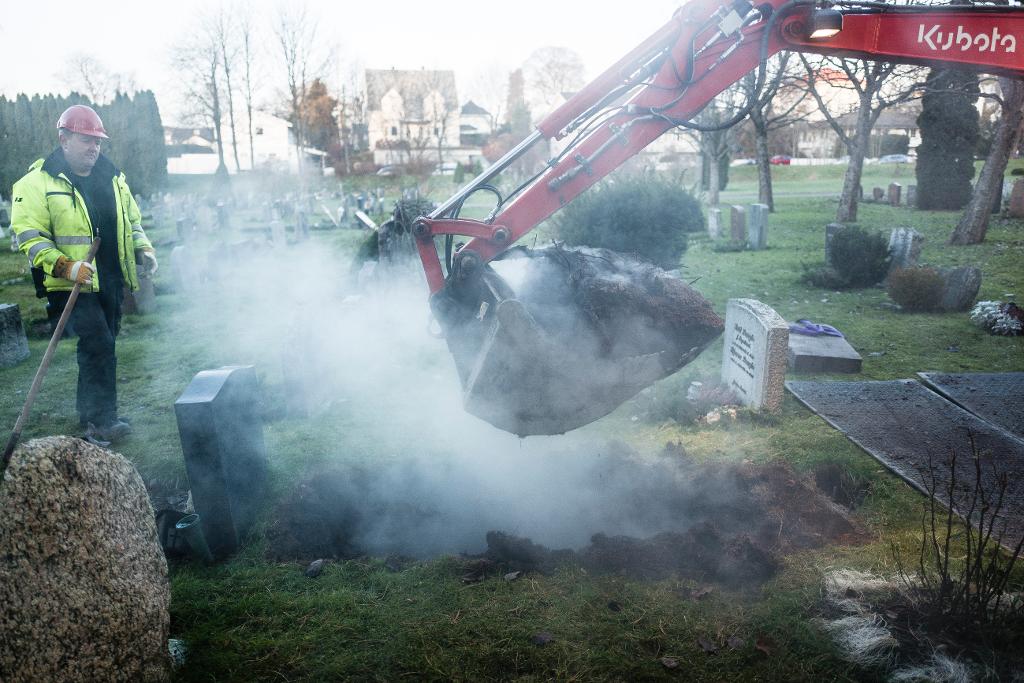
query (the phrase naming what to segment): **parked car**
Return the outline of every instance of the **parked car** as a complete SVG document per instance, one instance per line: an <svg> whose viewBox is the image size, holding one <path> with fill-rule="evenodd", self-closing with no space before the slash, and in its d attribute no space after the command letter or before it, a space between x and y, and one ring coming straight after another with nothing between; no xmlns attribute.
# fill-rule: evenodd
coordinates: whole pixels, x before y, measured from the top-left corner
<svg viewBox="0 0 1024 683"><path fill-rule="evenodd" d="M457 168L458 164L454 162L444 162L446 163L436 165L431 175L454 175Z"/></svg>
<svg viewBox="0 0 1024 683"><path fill-rule="evenodd" d="M399 169L395 166L387 165L381 167L376 173L377 176L395 176L399 175Z"/></svg>
<svg viewBox="0 0 1024 683"><path fill-rule="evenodd" d="M756 160L748 158L742 158L738 159L734 159L729 165L734 167L739 166L752 165L756 165Z"/></svg>
<svg viewBox="0 0 1024 683"><path fill-rule="evenodd" d="M773 165L791 165L791 157L787 155L776 155L769 158L769 163Z"/></svg>
<svg viewBox="0 0 1024 683"><path fill-rule="evenodd" d="M905 154L891 154L880 157L878 163L886 164L889 163L910 163L912 160L910 156Z"/></svg>

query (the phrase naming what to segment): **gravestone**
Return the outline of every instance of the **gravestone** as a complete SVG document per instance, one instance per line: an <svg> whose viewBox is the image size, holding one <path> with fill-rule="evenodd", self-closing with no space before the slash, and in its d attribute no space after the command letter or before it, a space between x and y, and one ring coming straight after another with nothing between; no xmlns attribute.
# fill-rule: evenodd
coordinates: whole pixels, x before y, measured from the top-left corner
<svg viewBox="0 0 1024 683"><path fill-rule="evenodd" d="M285 228L282 221L275 219L270 222L271 239L275 247L280 248L287 246L287 240Z"/></svg>
<svg viewBox="0 0 1024 683"><path fill-rule="evenodd" d="M898 183L893 182L888 187L888 201L890 205L895 207L900 205L901 199L902 186Z"/></svg>
<svg viewBox="0 0 1024 683"><path fill-rule="evenodd" d="M357 210L355 213L355 217L358 227L363 229L376 230L378 225L361 210Z"/></svg>
<svg viewBox="0 0 1024 683"><path fill-rule="evenodd" d="M346 206L342 205L338 207L337 214L336 225L340 227L344 226L345 211L345 207Z"/></svg>
<svg viewBox="0 0 1024 683"><path fill-rule="evenodd" d="M225 232L230 230L230 214L223 201L218 201L215 208L216 224L219 231Z"/></svg>
<svg viewBox="0 0 1024 683"><path fill-rule="evenodd" d="M829 335L813 336L791 333L788 342L788 366L795 373L860 373L862 365L862 358L846 339Z"/></svg>
<svg viewBox="0 0 1024 683"><path fill-rule="evenodd" d="M766 204L755 203L750 205L749 210L747 227L748 229L748 244L751 250L764 250L767 246L767 240L769 208Z"/></svg>
<svg viewBox="0 0 1024 683"><path fill-rule="evenodd" d="M254 366L226 366L218 369L198 372L174 405L178 428L194 505L200 517L204 536L215 557L222 558L233 552L251 529L264 502L266 483L267 461L263 437L260 391Z"/></svg>
<svg viewBox="0 0 1024 683"><path fill-rule="evenodd" d="M168 681L171 675L167 644L170 628L170 591L167 563L159 542L153 509L141 476L124 456L76 438L56 436L31 440L17 447L0 488L0 635L0 679L7 681Z"/></svg>
<svg viewBox="0 0 1024 683"><path fill-rule="evenodd" d="M175 282L182 291L192 291L197 289L201 286L202 274L202 266L198 260L198 253L193 245L180 245L173 248L170 255L171 267L175 275Z"/></svg>
<svg viewBox="0 0 1024 683"><path fill-rule="evenodd" d="M144 275L140 273L138 277L139 285L139 289L135 291L130 291L126 289L123 304L124 312L128 314L139 314L144 315L152 312L155 308L155 292L153 280L148 275Z"/></svg>
<svg viewBox="0 0 1024 683"><path fill-rule="evenodd" d="M297 241L303 241L309 238L309 225L308 216L305 210L300 208L296 212L296 222L295 233Z"/></svg>
<svg viewBox="0 0 1024 683"><path fill-rule="evenodd" d="M11 223L10 213L6 207L0 207L0 228L9 228Z"/></svg>
<svg viewBox="0 0 1024 683"><path fill-rule="evenodd" d="M826 265L832 265L832 241L836 234L845 229L845 225L837 223L831 223L826 225L825 238L825 259Z"/></svg>
<svg viewBox="0 0 1024 683"><path fill-rule="evenodd" d="M970 266L947 269L943 269L941 273L944 280L944 284L940 307L943 311L964 311L970 309L978 296L982 279L982 274L979 268Z"/></svg>
<svg viewBox="0 0 1024 683"><path fill-rule="evenodd" d="M0 368L12 367L27 359L30 354L28 343L18 304L0 304Z"/></svg>
<svg viewBox="0 0 1024 683"><path fill-rule="evenodd" d="M864 200L865 194L864 187L861 183L858 187L858 198L862 201Z"/></svg>
<svg viewBox="0 0 1024 683"><path fill-rule="evenodd" d="M743 206L732 205L731 210L730 241L740 243L746 242L746 212Z"/></svg>
<svg viewBox="0 0 1024 683"><path fill-rule="evenodd" d="M787 363L789 330L785 321L774 309L759 301L751 299L730 299L727 306L722 369L722 382L747 406L774 412L781 408L784 392L784 382Z"/></svg>
<svg viewBox="0 0 1024 683"><path fill-rule="evenodd" d="M1017 179L1014 183L1011 191L1008 210L1010 217L1019 218L1024 218L1024 179Z"/></svg>
<svg viewBox="0 0 1024 683"><path fill-rule="evenodd" d="M722 213L721 208L713 207L708 210L708 231L709 237L713 240L719 240L722 234L722 227L721 223L722 219Z"/></svg>
<svg viewBox="0 0 1024 683"><path fill-rule="evenodd" d="M907 188L906 199L906 203L908 207L915 208L916 204L917 185L908 185Z"/></svg>
<svg viewBox="0 0 1024 683"><path fill-rule="evenodd" d="M879 202L883 200L885 194L884 190L880 187L874 187L872 191L872 201Z"/></svg>
<svg viewBox="0 0 1024 683"><path fill-rule="evenodd" d="M187 240L188 236L188 231L186 227L186 218L178 218L175 223L178 236L179 240L183 242Z"/></svg>
<svg viewBox="0 0 1024 683"><path fill-rule="evenodd" d="M890 272L898 268L909 268L917 265L923 245L923 235L914 229L907 227L899 227L892 230L889 242L889 248L891 259Z"/></svg>
<svg viewBox="0 0 1024 683"><path fill-rule="evenodd" d="M205 233L214 231L216 218L215 211L206 205L201 205L195 212L195 217L194 221L195 229Z"/></svg>

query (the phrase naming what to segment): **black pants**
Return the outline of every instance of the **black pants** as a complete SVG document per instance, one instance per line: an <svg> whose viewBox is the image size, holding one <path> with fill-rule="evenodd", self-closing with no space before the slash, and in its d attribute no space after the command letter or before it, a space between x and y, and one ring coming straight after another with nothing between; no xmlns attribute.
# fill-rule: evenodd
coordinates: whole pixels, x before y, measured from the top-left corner
<svg viewBox="0 0 1024 683"><path fill-rule="evenodd" d="M67 325L78 338L77 355L79 370L77 389L77 409L82 426L90 422L98 426L105 426L117 418L117 397L115 340L121 325L123 286L105 286L101 284L102 290L96 293L80 293ZM54 310L62 312L70 294L69 292L52 292L47 295L50 305Z"/></svg>

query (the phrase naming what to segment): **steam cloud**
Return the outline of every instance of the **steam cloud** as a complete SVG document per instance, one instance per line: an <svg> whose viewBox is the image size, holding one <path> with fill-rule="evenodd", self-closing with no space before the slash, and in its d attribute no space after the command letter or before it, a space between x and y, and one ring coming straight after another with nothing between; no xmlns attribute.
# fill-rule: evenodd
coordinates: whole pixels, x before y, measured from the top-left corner
<svg viewBox="0 0 1024 683"><path fill-rule="evenodd" d="M358 294L356 280L333 254L311 242L279 250L255 246L234 249L235 258L202 293L177 297L199 328L215 340L224 363L253 364L273 384L283 357L287 376L302 378L295 387L318 406L334 405L308 421L308 429L337 432L336 452L326 454L329 465L311 467L307 475L338 468L337 515L351 521L354 545L375 556L396 553L420 557L483 550L487 530L496 529L527 537L551 547L582 547L594 533L649 536L662 531L686 529L690 524L685 502L690 479L674 458L643 459L602 435L600 428L586 428L563 436L520 439L467 414L461 406L461 388L444 340L430 334L427 290L417 263L406 270L379 271L376 285ZM352 427L344 429L330 422L349 416Z"/></svg>

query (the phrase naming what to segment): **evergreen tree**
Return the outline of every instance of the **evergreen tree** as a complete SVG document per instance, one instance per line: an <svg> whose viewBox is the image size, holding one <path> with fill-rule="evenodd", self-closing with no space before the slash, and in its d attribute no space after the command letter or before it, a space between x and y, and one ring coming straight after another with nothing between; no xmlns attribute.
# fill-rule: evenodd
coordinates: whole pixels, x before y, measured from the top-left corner
<svg viewBox="0 0 1024 683"><path fill-rule="evenodd" d="M111 139L104 144L104 153L125 172L133 192L149 194L163 187L167 178L165 149L162 124L155 97L151 91L141 91L132 96L118 94L110 104L96 108ZM10 197L12 185L27 172L29 165L53 151L58 146L56 124L61 113L72 104L93 105L85 96L73 92L67 96L19 94L13 101L0 96L0 147L4 152L0 157L0 195Z"/></svg>
<svg viewBox="0 0 1024 683"><path fill-rule="evenodd" d="M922 99L922 111L917 120L922 141L917 150L917 206L922 209L956 210L964 207L970 199L974 172L974 156L980 134L979 114L975 106L979 91L977 74L948 69L931 69L925 84L926 91Z"/></svg>

